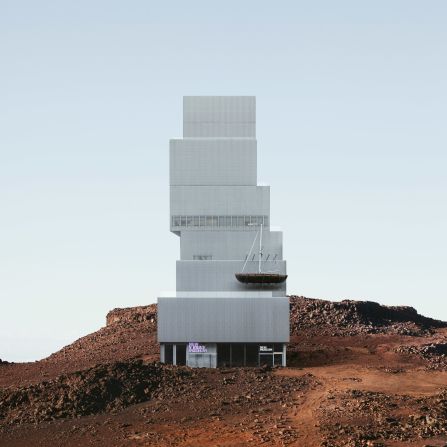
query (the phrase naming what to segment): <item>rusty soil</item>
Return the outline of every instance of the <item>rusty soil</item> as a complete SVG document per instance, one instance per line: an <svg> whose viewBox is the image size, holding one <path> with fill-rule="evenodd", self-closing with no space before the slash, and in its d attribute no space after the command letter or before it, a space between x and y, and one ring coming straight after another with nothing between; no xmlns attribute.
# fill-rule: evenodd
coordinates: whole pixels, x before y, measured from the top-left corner
<svg viewBox="0 0 447 447"><path fill-rule="evenodd" d="M291 341L288 351L289 366L285 368L238 368L196 370L159 364L156 340L156 305L127 309L116 309L108 314L106 327L76 341L45 359L30 363L0 362L0 447L57 446L71 447L78 446L286 446L314 447L447 446L447 328L445 323L425 319L410 308L393 308L350 301L343 304L291 296Z"/></svg>

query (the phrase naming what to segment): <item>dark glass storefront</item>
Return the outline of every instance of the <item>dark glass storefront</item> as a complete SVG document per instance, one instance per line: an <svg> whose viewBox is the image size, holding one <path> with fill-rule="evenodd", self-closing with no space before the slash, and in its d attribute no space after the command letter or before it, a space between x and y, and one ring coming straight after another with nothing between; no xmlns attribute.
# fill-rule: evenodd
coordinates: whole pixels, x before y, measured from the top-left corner
<svg viewBox="0 0 447 447"><path fill-rule="evenodd" d="M217 344L217 367L224 367L251 366L269 365L270 366L279 366L283 365L283 357L284 353L282 344L263 344L263 345L252 343L232 343L230 344Z"/></svg>
<svg viewBox="0 0 447 447"><path fill-rule="evenodd" d="M205 350L206 354L188 352L188 345L183 342L178 344L163 344L163 348L164 352L162 361L169 364L210 367L208 363L213 367L256 367L264 365L273 366L281 366L285 365L284 359L285 353L285 345L281 344L236 343L220 343L216 344L210 343L201 345ZM210 362L198 362L200 355L214 356L214 361L210 356ZM193 345L198 343L189 343Z"/></svg>

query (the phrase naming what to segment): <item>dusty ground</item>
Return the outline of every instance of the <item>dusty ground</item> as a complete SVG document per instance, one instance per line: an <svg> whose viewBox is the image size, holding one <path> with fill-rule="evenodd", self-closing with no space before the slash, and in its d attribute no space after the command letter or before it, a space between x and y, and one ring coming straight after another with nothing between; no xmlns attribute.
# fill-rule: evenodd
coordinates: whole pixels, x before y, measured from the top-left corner
<svg viewBox="0 0 447 447"><path fill-rule="evenodd" d="M270 370L261 368L251 369L199 370L163 366L152 363L157 355L155 340L156 315L154 306L135 311L130 309L115 318L111 315L108 326L78 341L43 361L25 364L0 364L0 446L244 446L248 445L318 447L343 446L447 446L447 359L442 349L447 340L447 328L416 327L412 335L403 335L415 322L398 326L391 322L388 329L371 329L368 322L360 326L334 321L320 332L309 320L291 339L288 368ZM98 391L105 406L97 411L86 405ZM102 392L113 382L119 390L119 397ZM140 381L148 381L150 389L138 390ZM320 328L326 307L316 318ZM441 348L436 351L425 347L433 345ZM63 416L68 409L71 415Z"/></svg>

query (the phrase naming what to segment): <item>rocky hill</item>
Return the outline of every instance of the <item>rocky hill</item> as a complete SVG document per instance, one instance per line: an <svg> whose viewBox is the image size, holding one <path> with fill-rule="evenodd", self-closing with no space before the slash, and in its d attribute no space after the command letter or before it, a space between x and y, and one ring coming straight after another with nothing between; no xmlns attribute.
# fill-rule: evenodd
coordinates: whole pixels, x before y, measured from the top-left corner
<svg viewBox="0 0 447 447"><path fill-rule="evenodd" d="M284 369L241 368L210 370L198 370L159 364L156 337L156 305L111 310L106 317L106 326L76 341L41 361L29 363L0 362L0 447L99 445L104 446L237 446L256 445L322 447L366 447L443 446L447 445L447 323L424 317L411 307L390 307L367 301L347 301L335 302L291 296L291 342L288 349L289 367Z"/></svg>
<svg viewBox="0 0 447 447"><path fill-rule="evenodd" d="M76 341L37 363L11 364L10 369L15 371L15 375L0 374L0 386L32 384L37 381L51 379L63 373L69 373L107 363L140 359L147 361L157 361L159 357L159 348L156 340L157 318L156 303L146 306L114 309L106 315L106 326ZM447 327L447 323L421 316L413 307L391 307L368 301L348 301L334 302L297 296L290 296L290 323L292 340L289 348L291 364L301 365L307 354L299 356L297 362L295 336L307 340L307 346L311 345L315 337L324 336L341 337L370 334L379 334L420 336L429 334L439 328ZM314 360L318 358L318 353L309 351ZM4 369L9 364L5 360L2 364ZM330 361L326 355L325 361ZM339 356L335 352L333 357Z"/></svg>
<svg viewBox="0 0 447 447"><path fill-rule="evenodd" d="M420 315L413 307L405 306L386 306L370 301L361 301L345 300L338 302L295 296L290 296L291 318L291 333L296 336L303 332L311 332L317 335L350 335L384 333L406 335L424 335L438 328L447 327L447 323Z"/></svg>
<svg viewBox="0 0 447 447"><path fill-rule="evenodd" d="M156 304L150 304L152 305L145 306L126 308L116 308L109 312L106 317L106 325L109 326L118 324L122 327L129 327L135 324L144 324L155 329L157 321L157 308Z"/></svg>

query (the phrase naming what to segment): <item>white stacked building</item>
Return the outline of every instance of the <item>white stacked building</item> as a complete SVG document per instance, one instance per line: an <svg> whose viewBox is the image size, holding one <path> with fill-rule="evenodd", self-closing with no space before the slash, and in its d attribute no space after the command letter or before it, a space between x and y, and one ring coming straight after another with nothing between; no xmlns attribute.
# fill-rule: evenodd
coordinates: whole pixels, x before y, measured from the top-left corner
<svg viewBox="0 0 447 447"><path fill-rule="evenodd" d="M162 362L202 367L258 365L265 364L286 366L286 345L289 340L289 303L286 294L286 264L282 256L282 231L270 231L270 186L257 186L256 97L244 96L183 97L183 138L170 140L170 230L180 237L180 258L176 266L176 292L158 298L158 337Z"/></svg>

